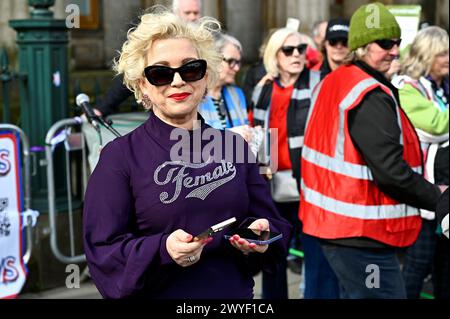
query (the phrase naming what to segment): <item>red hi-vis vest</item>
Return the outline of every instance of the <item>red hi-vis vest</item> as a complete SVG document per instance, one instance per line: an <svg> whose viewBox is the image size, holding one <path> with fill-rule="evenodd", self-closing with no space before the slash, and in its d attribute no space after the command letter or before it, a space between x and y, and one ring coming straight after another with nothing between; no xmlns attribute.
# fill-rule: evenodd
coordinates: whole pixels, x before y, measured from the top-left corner
<svg viewBox="0 0 450 319"><path fill-rule="evenodd" d="M354 65L342 66L330 74L316 89L313 96L307 129L306 129L302 154L301 173L302 179L299 217L303 224L303 230L306 234L325 239L337 239L355 237L367 237L395 247L409 246L416 240L421 227L421 220L418 209L396 201L380 190L374 182L372 173L351 139L348 128L348 112L360 104L365 95L376 88L380 88L395 100L399 126L402 132L400 142L403 146L403 158L415 172L422 173L422 165L420 145L412 125L404 113L399 107L390 89Z"/></svg>

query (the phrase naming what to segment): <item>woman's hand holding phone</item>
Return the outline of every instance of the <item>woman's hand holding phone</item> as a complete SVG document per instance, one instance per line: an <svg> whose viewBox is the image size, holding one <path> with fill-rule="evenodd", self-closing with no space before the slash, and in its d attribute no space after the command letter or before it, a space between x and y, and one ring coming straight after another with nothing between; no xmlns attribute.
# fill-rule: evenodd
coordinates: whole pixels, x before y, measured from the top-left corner
<svg viewBox="0 0 450 319"><path fill-rule="evenodd" d="M234 234L236 235L231 236L229 240L233 246L241 251L246 255L252 252L264 253L268 249L268 245L258 245L254 243L251 243L244 239L239 236L240 235ZM252 229L256 229L262 231L270 231L269 223L267 219L258 219L253 222L248 228Z"/></svg>
<svg viewBox="0 0 450 319"><path fill-rule="evenodd" d="M189 234L181 229L178 229L169 235L166 242L166 247L167 251L172 259L179 265L183 267L191 266L200 260L203 249L205 245L211 242L214 238L208 238L197 241L192 241L193 235Z"/></svg>

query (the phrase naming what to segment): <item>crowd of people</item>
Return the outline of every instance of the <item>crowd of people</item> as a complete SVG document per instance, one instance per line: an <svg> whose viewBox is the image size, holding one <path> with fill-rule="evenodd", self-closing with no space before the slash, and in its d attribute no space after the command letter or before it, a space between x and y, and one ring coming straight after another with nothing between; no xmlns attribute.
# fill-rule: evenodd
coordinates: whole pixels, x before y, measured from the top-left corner
<svg viewBox="0 0 450 319"><path fill-rule="evenodd" d="M176 0L171 11L158 6L141 16L138 24L130 30L115 65L118 76L95 111L100 116L112 115L126 98L133 96L149 113L149 119L136 130L107 144L101 152L99 163L91 175L86 193L83 222L86 256L94 283L105 298L149 297L158 299L177 298L215 298L250 299L254 297L254 275L262 271L262 297L266 299L288 299L287 264L293 260L304 273L304 299L371 298L419 298L425 278L432 274L435 298L448 298L449 247L448 234L448 148L449 48L447 31L437 26L423 27L405 53L400 57L401 30L395 17L381 3L371 3L356 10L350 19L338 18L316 23L311 37L288 27L272 30L261 45L260 59L245 75L242 88L236 85L236 74L241 70L244 48L236 38L224 32L215 18L201 17L201 2L197 0ZM235 227L226 240L221 233L197 241L195 236L215 224L234 217L236 227L282 234L282 238L269 244L259 244L238 236ZM366 22L372 12L367 6L374 6L379 14L379 27L370 26ZM304 250L304 262L289 255L289 249ZM366 280L374 266L378 275L372 283ZM265 139L256 142L256 130L264 131ZM173 158L181 149L183 160Z"/></svg>

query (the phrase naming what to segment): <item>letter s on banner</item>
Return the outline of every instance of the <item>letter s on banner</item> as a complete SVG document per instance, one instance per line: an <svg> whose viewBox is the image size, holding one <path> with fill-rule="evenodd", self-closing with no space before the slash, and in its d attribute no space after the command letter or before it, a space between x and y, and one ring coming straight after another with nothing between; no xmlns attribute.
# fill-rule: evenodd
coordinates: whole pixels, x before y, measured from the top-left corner
<svg viewBox="0 0 450 319"><path fill-rule="evenodd" d="M0 299L4 298L9 299L17 297L26 281L27 272L23 262L22 223L21 212L23 209L23 204L21 184L21 170L19 150L21 149L20 144L20 138L15 134L7 131L5 132L0 132L0 187L1 191L0 224Z"/></svg>
<svg viewBox="0 0 450 319"><path fill-rule="evenodd" d="M9 172L11 168L11 164L9 160L9 151L5 149L0 149L0 176L6 176Z"/></svg>

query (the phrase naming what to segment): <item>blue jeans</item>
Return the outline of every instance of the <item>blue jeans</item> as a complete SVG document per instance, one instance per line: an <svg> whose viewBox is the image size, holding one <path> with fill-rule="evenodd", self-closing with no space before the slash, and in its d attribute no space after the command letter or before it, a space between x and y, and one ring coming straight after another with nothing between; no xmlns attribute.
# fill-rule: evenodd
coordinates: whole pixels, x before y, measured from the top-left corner
<svg viewBox="0 0 450 319"><path fill-rule="evenodd" d="M377 249L351 247L328 244L322 244L324 254L337 277L341 288L341 298L346 299L406 299L406 295L405 286L400 268L400 264L397 255L397 250L393 248Z"/></svg>
<svg viewBox="0 0 450 319"><path fill-rule="evenodd" d="M323 253L322 248L318 239L303 233L301 235L302 246L304 250L305 258L304 260L305 264L305 284L304 299L338 299L340 292L338 279L331 268Z"/></svg>

